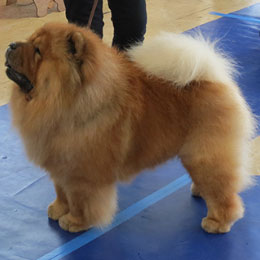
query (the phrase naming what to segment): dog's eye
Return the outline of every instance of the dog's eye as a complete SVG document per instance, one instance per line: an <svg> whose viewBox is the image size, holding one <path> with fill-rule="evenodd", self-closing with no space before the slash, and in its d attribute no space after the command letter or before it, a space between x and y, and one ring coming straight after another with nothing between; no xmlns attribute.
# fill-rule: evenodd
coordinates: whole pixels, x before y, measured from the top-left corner
<svg viewBox="0 0 260 260"><path fill-rule="evenodd" d="M41 53L39 48L37 46L35 49L35 53L36 53L40 55Z"/></svg>

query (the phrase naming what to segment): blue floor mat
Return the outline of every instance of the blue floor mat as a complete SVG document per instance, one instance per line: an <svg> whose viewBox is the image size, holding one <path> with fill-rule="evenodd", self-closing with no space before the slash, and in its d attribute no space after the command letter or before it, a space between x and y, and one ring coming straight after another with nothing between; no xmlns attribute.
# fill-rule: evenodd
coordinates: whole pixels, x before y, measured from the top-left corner
<svg viewBox="0 0 260 260"><path fill-rule="evenodd" d="M223 235L211 235L204 232L200 227L201 218L205 216L206 212L205 203L200 199L195 199L190 196L189 185L182 186L168 196L154 203L126 221L88 243L79 248L71 243L77 239L84 240L87 233L71 234L60 229L55 221L48 220L46 211L48 205L55 197L54 189L50 180L43 171L29 163L26 157L20 140L11 127L8 106L0 107L0 244L0 259L7 260L44 259L87 259L100 260L107 259L140 260L162 260L175 259L187 260L194 259L201 260L208 259L213 260L226 259L231 260L260 259L259 241L260 237L260 216L259 201L260 189L258 185L242 194L246 207L246 213L244 218L237 222L230 233ZM186 33L193 33L199 29L204 35L212 39L220 39L219 44L221 48L237 61L240 74L237 78L242 91L255 114L260 116L260 40L259 36L260 24L237 19L223 17L194 29ZM178 160L172 160L152 171L146 171L129 185L119 185L119 207L121 212L169 184L185 176L186 172ZM259 4L234 13L238 14L258 17Z"/></svg>
<svg viewBox="0 0 260 260"><path fill-rule="evenodd" d="M250 17L258 18L260 22L260 3L258 4L256 4L244 9L242 9L238 11L234 12L234 14L242 15Z"/></svg>

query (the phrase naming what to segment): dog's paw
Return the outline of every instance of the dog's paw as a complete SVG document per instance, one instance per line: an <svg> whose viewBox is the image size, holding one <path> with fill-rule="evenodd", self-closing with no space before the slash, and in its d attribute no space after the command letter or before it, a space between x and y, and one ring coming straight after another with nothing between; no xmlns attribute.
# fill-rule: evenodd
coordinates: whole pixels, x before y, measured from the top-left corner
<svg viewBox="0 0 260 260"><path fill-rule="evenodd" d="M48 217L54 220L57 220L64 215L68 213L69 209L67 204L61 203L56 200L50 204L48 208Z"/></svg>
<svg viewBox="0 0 260 260"><path fill-rule="evenodd" d="M78 221L77 218L74 217L69 213L59 218L59 226L64 230L71 232L77 232L84 231L90 228L88 225L84 224L81 223L83 222Z"/></svg>
<svg viewBox="0 0 260 260"><path fill-rule="evenodd" d="M197 187L193 182L191 185L191 192L192 196L197 197L201 197L201 194Z"/></svg>
<svg viewBox="0 0 260 260"><path fill-rule="evenodd" d="M226 233L230 231L231 227L231 225L229 224L221 223L213 219L211 219L207 217L206 217L202 219L201 225L204 230L209 233Z"/></svg>

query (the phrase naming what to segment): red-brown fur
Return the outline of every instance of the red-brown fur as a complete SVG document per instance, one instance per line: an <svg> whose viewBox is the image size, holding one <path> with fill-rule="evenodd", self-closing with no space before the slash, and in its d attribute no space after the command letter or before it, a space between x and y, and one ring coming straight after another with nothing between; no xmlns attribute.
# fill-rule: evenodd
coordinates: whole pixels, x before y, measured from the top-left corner
<svg viewBox="0 0 260 260"><path fill-rule="evenodd" d="M243 178L240 172L243 145L248 137L244 126L245 118L250 117L250 112L241 107L231 88L219 83L203 81L198 82L194 81L186 88L178 88L171 83L147 74L126 56L105 45L91 32L72 25L49 24L38 30L21 48L13 58L17 60L29 60L26 65L18 69L28 77L34 85L33 91L26 95L15 86L11 100L11 106L14 124L18 129L24 141L29 158L48 171L55 185L58 198L49 206L48 213L50 218L57 220L63 229L74 232L109 223L116 211L116 181L128 180L145 168L153 167L175 156L179 156L194 182L193 193L205 198L208 208L208 215L202 222L203 228L209 232L227 232L235 221L243 215L243 206L237 194L243 186ZM77 51L74 55L68 52L67 35L72 39ZM40 47L41 57L32 54L34 48L29 46Z"/></svg>

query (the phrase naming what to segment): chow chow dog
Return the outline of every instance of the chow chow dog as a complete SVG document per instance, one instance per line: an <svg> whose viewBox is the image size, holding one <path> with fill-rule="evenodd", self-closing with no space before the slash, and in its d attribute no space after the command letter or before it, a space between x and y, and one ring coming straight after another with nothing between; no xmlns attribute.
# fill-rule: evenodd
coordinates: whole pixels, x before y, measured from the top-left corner
<svg viewBox="0 0 260 260"><path fill-rule="evenodd" d="M134 46L124 53L108 46L89 30L69 24L46 24L35 32L26 42L11 43L6 52L7 76L15 82L10 104L14 126L18 129L30 160L48 172L55 186L57 197L48 207L48 217L59 222L60 227L71 232L86 230L94 226L102 226L110 223L117 209L116 182L131 179L144 169L154 167L178 155L193 180L192 189L193 195L201 196L206 202L208 212L201 224L204 230L211 233L224 233L229 231L233 223L243 216L243 204L238 193L252 182L248 170L250 149L249 145L254 131L254 119L248 106L233 78L233 66L229 59L204 40L185 35L164 33L139 45Z"/></svg>

